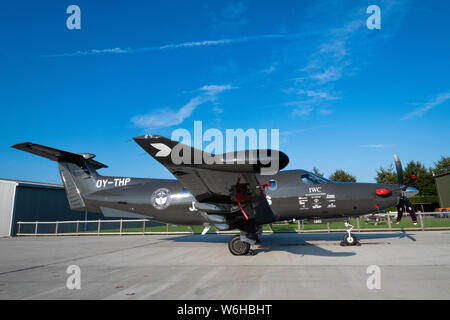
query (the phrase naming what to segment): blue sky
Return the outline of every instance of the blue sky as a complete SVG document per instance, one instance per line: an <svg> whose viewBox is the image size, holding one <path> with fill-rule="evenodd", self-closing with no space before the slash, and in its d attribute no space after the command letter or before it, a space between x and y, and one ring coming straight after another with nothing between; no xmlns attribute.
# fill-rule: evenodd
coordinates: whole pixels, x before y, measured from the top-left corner
<svg viewBox="0 0 450 320"><path fill-rule="evenodd" d="M447 1L216 1L17 1L4 3L0 12L0 105L2 113L2 133L0 137L0 177L61 183L55 163L9 148L15 143L28 141L74 152L97 153L97 160L111 166L100 173L107 175L171 178L171 174L142 151L130 138L146 133L154 133L170 136L175 128L192 129L195 120L202 120L204 129L251 128L280 128L280 149L291 157L288 169L317 167L328 176L336 169L342 168L357 176L358 181L373 182L377 168L393 163L393 153L398 153L404 163L414 159L429 166L442 155L449 156L450 144L450 23L448 16L450 5ZM381 30L368 30L366 8L373 3L381 7ZM71 3L81 7L81 30L68 30L66 9Z"/></svg>

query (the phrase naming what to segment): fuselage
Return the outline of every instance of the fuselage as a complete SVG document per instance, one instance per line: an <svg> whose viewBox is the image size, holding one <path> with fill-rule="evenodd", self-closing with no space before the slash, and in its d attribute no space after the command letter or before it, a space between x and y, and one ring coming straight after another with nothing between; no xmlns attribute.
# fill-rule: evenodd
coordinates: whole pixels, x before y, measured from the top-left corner
<svg viewBox="0 0 450 320"><path fill-rule="evenodd" d="M286 170L270 176L259 175L257 177L261 185L268 184L265 188L266 198L278 220L305 219L328 219L357 216L375 212L398 205L400 193L400 185L369 183L342 183L329 181L304 170ZM210 220L234 209L234 214L239 214L238 209L219 207L213 204L198 203L191 193L177 180L135 178L113 177L100 177L96 184L97 190L84 196L87 205L91 210L102 211L106 208L110 208L142 215L159 222L181 225L202 225L221 221ZM390 195L378 196L376 190L384 188L390 190Z"/></svg>

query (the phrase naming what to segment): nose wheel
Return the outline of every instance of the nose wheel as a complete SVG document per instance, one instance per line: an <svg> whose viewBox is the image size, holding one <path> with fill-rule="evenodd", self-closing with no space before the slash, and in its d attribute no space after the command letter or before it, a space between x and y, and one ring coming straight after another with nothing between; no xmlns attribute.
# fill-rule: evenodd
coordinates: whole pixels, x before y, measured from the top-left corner
<svg viewBox="0 0 450 320"><path fill-rule="evenodd" d="M240 235L234 235L230 240L228 246L230 251L233 255L240 256L250 254L252 254L252 251L250 249L250 245L248 242L242 241Z"/></svg>
<svg viewBox="0 0 450 320"><path fill-rule="evenodd" d="M353 224L352 226L349 222L345 222L346 232L341 242L341 246L351 246L360 245L360 243L357 239L355 235L351 232L353 229Z"/></svg>

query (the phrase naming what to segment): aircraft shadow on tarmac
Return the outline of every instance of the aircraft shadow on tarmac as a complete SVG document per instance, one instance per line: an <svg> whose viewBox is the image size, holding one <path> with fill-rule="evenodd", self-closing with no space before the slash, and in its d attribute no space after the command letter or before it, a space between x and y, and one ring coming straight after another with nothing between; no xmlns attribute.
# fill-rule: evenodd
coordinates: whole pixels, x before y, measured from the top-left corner
<svg viewBox="0 0 450 320"><path fill-rule="evenodd" d="M343 233L318 233L314 234L278 233L276 234L267 234L262 237L260 242L252 246L254 254L265 252L278 251L283 251L295 254L304 255L326 256L337 257L354 256L356 252L335 252L324 247L330 246L330 248L338 246L343 237ZM391 233L363 234L365 233L355 234L362 244L362 246L367 245L389 245L388 239L398 239L407 238L415 242L414 234L404 232ZM188 242L199 243L203 242L210 243L222 243L226 246L231 236L228 234L208 234L204 236L193 235L173 237L165 239L177 242Z"/></svg>

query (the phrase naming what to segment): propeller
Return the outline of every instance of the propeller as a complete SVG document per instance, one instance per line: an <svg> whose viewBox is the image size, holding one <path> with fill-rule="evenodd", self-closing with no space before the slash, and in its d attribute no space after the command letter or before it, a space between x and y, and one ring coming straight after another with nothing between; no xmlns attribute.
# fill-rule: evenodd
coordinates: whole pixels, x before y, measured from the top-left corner
<svg viewBox="0 0 450 320"><path fill-rule="evenodd" d="M397 174L398 179L398 183L399 185L403 185L403 171L401 162L398 156L399 155L394 154L394 157Z"/></svg>
<svg viewBox="0 0 450 320"><path fill-rule="evenodd" d="M397 216L397 225L400 221L406 208L406 210L409 214L414 224L417 225L417 219L414 207L406 195L405 191L407 190L408 186L403 184L403 171L401 163L399 157L396 155L394 155L395 164L398 178L398 183L401 187L401 191L400 200L397 206L398 215ZM415 175L411 178L415 179Z"/></svg>

